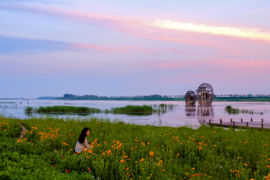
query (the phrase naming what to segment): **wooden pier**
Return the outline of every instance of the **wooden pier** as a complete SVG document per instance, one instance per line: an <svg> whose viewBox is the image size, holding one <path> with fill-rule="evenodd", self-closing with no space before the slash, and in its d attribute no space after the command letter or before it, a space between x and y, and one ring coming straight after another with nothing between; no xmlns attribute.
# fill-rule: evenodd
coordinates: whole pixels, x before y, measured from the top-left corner
<svg viewBox="0 0 270 180"><path fill-rule="evenodd" d="M228 127L235 128L247 128L264 129L270 129L270 123L265 123L263 118L261 121L254 121L254 120L252 117L249 121L245 120L245 122L242 117L239 121L235 121L232 119L228 120L230 121L225 121L221 119L219 121L215 120L211 120L210 118L207 124L210 126Z"/></svg>

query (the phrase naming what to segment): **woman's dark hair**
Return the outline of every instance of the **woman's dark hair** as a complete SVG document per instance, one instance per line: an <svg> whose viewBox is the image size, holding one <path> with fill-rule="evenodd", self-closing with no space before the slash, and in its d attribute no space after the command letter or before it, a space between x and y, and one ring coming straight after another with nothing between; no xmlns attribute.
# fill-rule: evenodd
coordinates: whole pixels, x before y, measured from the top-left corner
<svg viewBox="0 0 270 180"><path fill-rule="evenodd" d="M86 133L89 129L91 131L89 128L85 127L81 132L81 133L78 140L80 144L81 143L84 143L86 135Z"/></svg>

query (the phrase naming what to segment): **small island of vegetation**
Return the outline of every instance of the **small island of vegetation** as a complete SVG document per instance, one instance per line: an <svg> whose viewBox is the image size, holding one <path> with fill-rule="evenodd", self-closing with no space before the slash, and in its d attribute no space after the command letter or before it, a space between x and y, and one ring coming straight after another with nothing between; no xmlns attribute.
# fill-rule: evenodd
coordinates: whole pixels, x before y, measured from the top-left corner
<svg viewBox="0 0 270 180"><path fill-rule="evenodd" d="M31 107L27 107L25 110L26 113L28 114L32 113L47 114L73 114L86 115L94 113L100 113L101 111L100 109L96 108L81 107L69 106L49 106L45 107L40 107L36 109L35 109Z"/></svg>
<svg viewBox="0 0 270 180"><path fill-rule="evenodd" d="M109 109L103 110L96 108L83 107L69 106L51 106L34 108L32 107L28 107L25 109L25 113L29 115L33 113L44 114L68 114L87 115L97 113L109 113L116 114L137 115L145 115L143 116L151 115L155 113L162 114L166 113L167 111L171 111L175 105L171 105L161 104L159 105L150 106L148 105L144 105L140 106L136 105L129 105L122 107L117 107Z"/></svg>
<svg viewBox="0 0 270 180"><path fill-rule="evenodd" d="M136 115L150 115L154 113L155 112L152 106L148 106L146 105L140 106L128 105L124 107L111 108L113 109L107 111L107 112L115 114L119 114Z"/></svg>
<svg viewBox="0 0 270 180"><path fill-rule="evenodd" d="M238 108L234 108L231 106L226 106L225 109L228 114L241 114L239 113L246 114L258 114L263 115L263 112L256 112L249 110L245 110L247 109L242 110Z"/></svg>

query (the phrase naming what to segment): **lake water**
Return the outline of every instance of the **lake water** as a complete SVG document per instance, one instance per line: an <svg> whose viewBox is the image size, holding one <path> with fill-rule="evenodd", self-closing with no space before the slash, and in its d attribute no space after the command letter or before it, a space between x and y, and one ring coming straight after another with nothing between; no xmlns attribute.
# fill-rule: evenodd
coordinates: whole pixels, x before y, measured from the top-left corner
<svg viewBox="0 0 270 180"><path fill-rule="evenodd" d="M212 107L200 108L201 107L187 108L185 106L185 102L181 101L91 101L87 100L83 101L70 100L0 100L0 116L24 119L36 117L44 118L45 117L54 117L67 119L88 119L93 117L105 119L110 119L110 121L121 121L127 123L144 125L165 126L174 126L172 127L186 126L194 128L198 128L201 124L205 123L210 119L216 121L220 119L224 121L230 121L231 117L235 121L239 121L242 117L244 122L253 119L254 122L261 122L261 119L264 119L264 122L270 124L270 102L214 102ZM107 114L103 113L99 114L93 114L85 116L73 115L38 115L36 114L29 116L25 114L25 108L29 106L34 107L59 105L72 106L76 106L95 107L103 110L115 107L120 107L128 105L158 105L161 104L171 104L175 105L173 110L161 115L155 114L148 116L137 116L123 115ZM246 114L230 115L224 110L227 105L237 108L244 109L256 112L256 114Z"/></svg>

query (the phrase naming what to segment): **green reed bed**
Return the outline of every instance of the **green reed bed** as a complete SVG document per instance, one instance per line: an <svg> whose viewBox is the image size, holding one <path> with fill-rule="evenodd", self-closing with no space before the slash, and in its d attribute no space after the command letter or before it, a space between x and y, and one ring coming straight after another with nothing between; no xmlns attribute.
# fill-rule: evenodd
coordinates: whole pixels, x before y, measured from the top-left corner
<svg viewBox="0 0 270 180"><path fill-rule="evenodd" d="M79 114L86 115L94 113L100 113L101 111L100 109L96 108L81 107L71 106L48 106L46 107L40 107L36 109L31 107L27 107L25 110L26 113L28 114L32 113L47 114Z"/></svg>
<svg viewBox="0 0 270 180"><path fill-rule="evenodd" d="M109 113L116 114L137 115L145 115L143 116L151 115L155 113L162 114L172 110L174 106L170 105L161 104L159 105L152 105L154 106L144 105L140 106L136 105L129 105L122 107L118 107L105 110L104 111L97 108L82 107L68 106L51 106L35 108L31 107L27 107L25 110L25 113L28 114L36 113L41 114L77 114L86 115L96 113Z"/></svg>
<svg viewBox="0 0 270 180"><path fill-rule="evenodd" d="M0 118L0 179L92 179L96 178L103 179L220 179L265 179L270 177L270 131L266 130L259 131L250 129L237 131L233 129L229 129L202 127L197 130L182 127L178 128L166 127L143 126L126 124L120 122L114 123L104 120L92 119L88 121L65 120L51 119L39 119L21 120ZM92 129L88 140L94 148L80 154L74 154L74 147L80 132L86 126ZM18 139L21 129L19 123L30 129L25 135L23 139Z"/></svg>
<svg viewBox="0 0 270 180"><path fill-rule="evenodd" d="M115 114L119 114L136 115L152 115L154 111L154 108L151 106L144 105L142 106L128 105L124 107L111 108L113 109L110 110L106 112L109 112Z"/></svg>
<svg viewBox="0 0 270 180"><path fill-rule="evenodd" d="M228 114L238 114L242 113L243 114L258 114L263 115L263 112L255 112L251 110L242 109L236 108L231 107L233 106L227 106L226 105L225 110Z"/></svg>

